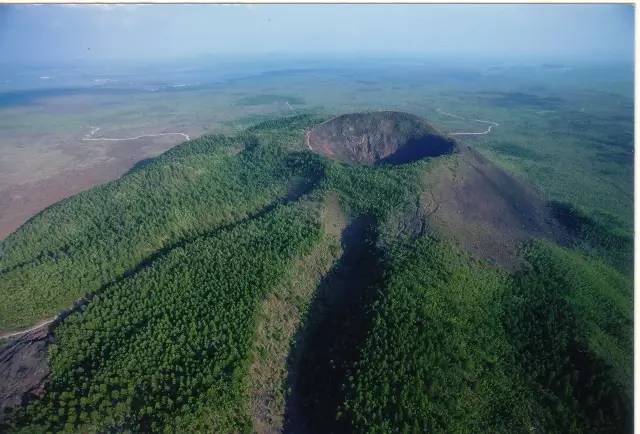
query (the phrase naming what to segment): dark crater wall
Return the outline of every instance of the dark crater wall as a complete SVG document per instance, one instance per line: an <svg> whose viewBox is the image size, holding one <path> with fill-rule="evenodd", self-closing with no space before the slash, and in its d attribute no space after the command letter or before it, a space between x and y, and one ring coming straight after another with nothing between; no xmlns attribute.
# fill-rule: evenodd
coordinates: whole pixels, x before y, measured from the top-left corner
<svg viewBox="0 0 640 434"><path fill-rule="evenodd" d="M308 131L306 137L307 145L314 151L333 159L353 164L373 165L386 163L393 164L402 164L428 157L432 157L456 152L457 146L455 141L442 135L424 120L414 115L400 112L384 111L386 112L359 113L342 115L325 122Z"/></svg>

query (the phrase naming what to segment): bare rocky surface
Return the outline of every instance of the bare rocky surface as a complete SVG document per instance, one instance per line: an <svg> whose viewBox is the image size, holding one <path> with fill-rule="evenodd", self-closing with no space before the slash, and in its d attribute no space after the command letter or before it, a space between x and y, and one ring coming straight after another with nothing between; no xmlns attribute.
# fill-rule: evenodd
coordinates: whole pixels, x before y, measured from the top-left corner
<svg viewBox="0 0 640 434"><path fill-rule="evenodd" d="M43 327L18 337L2 342L0 348L0 431L9 414L11 409L34 397L40 397L44 392L44 386L50 371L48 364L48 346L53 339L50 332L50 327Z"/></svg>
<svg viewBox="0 0 640 434"><path fill-rule="evenodd" d="M421 200L428 228L439 235L452 240L476 258L487 260L508 270L513 270L519 266L518 249L522 242L532 239L549 239L566 245L570 238L565 227L555 217L547 202L537 190L503 170L469 147L460 147L460 152L453 162L425 175L426 188Z"/></svg>
<svg viewBox="0 0 640 434"><path fill-rule="evenodd" d="M456 142L439 133L423 119L408 113L384 111L386 112L359 113L342 115L318 125L306 133L307 146L312 150L333 159L352 164L372 165L385 163L402 164L424 158L453 153L456 149Z"/></svg>

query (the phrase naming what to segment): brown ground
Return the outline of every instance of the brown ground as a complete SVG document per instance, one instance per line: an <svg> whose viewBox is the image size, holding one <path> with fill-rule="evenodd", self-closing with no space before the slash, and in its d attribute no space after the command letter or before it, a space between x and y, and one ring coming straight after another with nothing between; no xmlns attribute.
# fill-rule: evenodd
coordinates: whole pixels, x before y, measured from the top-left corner
<svg viewBox="0 0 640 434"><path fill-rule="evenodd" d="M2 424L7 416L5 410L14 407L33 396L41 396L44 391L44 384L49 373L47 348L52 338L49 332L50 327L43 327L39 329L6 342L1 342L0 353L0 432L2 428Z"/></svg>
<svg viewBox="0 0 640 434"><path fill-rule="evenodd" d="M0 241L14 231L30 218L45 208L65 198L100 184L119 178L141 160L156 156L185 140L180 136L159 136L126 141L107 142L71 140L55 146L40 147L36 145L25 155L6 155L0 162L3 170L0 176Z"/></svg>
<svg viewBox="0 0 640 434"><path fill-rule="evenodd" d="M426 188L421 200L428 227L438 234L454 241L473 256L480 259L484 259L508 269L515 269L519 262L518 247L523 241L535 238L549 239L564 243L569 239L566 230L555 220L546 202L536 190L498 167L471 148L461 146L461 151L451 160L425 175Z"/></svg>

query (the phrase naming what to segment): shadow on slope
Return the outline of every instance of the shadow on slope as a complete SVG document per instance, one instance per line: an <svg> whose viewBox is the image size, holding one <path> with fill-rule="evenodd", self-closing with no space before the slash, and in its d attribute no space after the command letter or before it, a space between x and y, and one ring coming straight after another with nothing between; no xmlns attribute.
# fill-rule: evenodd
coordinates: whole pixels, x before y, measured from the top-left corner
<svg viewBox="0 0 640 434"><path fill-rule="evenodd" d="M343 255L321 283L304 326L298 333L295 346L290 357L290 368L288 382L290 389L286 401L284 433L317 433L350 432L350 427L335 419L338 407L344 400L343 386L346 380L347 370L357 357L359 345L364 338L367 328L367 317L366 312L376 293L374 286L381 276L381 268L375 246L376 236L372 218L360 217L351 222L342 233Z"/></svg>

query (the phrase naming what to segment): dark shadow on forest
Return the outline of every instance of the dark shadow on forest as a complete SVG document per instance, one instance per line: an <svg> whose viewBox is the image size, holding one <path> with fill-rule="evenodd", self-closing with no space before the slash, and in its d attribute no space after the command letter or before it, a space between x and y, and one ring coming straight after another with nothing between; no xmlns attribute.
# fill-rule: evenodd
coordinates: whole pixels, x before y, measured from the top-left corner
<svg viewBox="0 0 640 434"><path fill-rule="evenodd" d="M368 328L368 309L377 294L376 284L381 277L382 269L376 245L375 225L373 218L361 217L351 222L343 232L342 237L343 254L319 286L305 322L296 335L294 347L288 361L289 368L285 414L285 433L342 433L351 432L348 421L336 420L337 408L345 401L343 388L349 369L357 358L360 344L364 339Z"/></svg>

